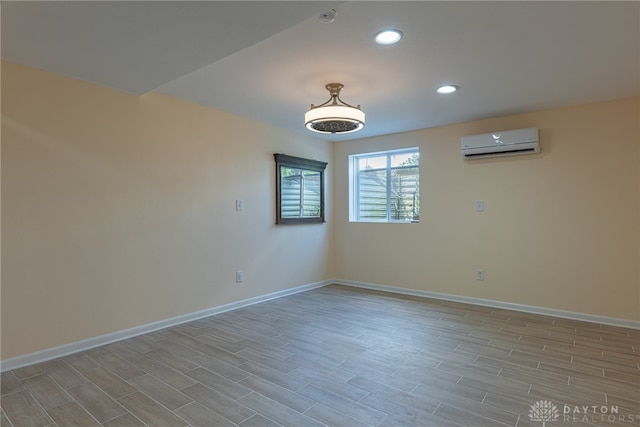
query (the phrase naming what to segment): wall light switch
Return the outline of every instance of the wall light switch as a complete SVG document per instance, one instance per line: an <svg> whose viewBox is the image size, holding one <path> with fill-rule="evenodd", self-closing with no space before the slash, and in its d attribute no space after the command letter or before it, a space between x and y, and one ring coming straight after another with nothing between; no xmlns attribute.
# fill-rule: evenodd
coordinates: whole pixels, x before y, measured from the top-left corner
<svg viewBox="0 0 640 427"><path fill-rule="evenodd" d="M236 272L236 282L239 283L243 282L244 278L244 272L241 270L237 271Z"/></svg>
<svg viewBox="0 0 640 427"><path fill-rule="evenodd" d="M242 199L237 199L236 202L236 211L243 211L244 207L244 204Z"/></svg>
<svg viewBox="0 0 640 427"><path fill-rule="evenodd" d="M484 201L482 200L479 200L475 201L475 208L476 212L483 212L484 210Z"/></svg>

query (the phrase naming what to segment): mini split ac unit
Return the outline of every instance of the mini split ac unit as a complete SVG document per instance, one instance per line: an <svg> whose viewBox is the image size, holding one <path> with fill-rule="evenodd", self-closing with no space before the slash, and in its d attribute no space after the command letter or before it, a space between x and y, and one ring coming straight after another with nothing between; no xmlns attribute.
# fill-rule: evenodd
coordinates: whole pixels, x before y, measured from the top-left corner
<svg viewBox="0 0 640 427"><path fill-rule="evenodd" d="M464 159L471 159L518 155L540 153L539 145L538 128L527 128L525 129L510 130L470 136L465 136L461 138L461 148Z"/></svg>

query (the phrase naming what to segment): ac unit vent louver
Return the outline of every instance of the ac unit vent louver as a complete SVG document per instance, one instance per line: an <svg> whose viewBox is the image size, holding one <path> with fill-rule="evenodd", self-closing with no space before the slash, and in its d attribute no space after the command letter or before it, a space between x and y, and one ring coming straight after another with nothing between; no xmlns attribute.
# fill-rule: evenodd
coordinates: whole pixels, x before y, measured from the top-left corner
<svg viewBox="0 0 640 427"><path fill-rule="evenodd" d="M461 146L462 154L465 159L472 159L496 157L539 153L539 136L538 128L528 128L524 129L510 130L462 137L461 142Z"/></svg>

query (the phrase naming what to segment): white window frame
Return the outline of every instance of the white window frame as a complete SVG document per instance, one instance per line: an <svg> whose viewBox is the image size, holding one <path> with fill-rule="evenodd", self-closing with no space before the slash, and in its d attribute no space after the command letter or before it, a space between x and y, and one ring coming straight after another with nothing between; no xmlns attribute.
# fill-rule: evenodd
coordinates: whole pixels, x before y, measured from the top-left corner
<svg viewBox="0 0 640 427"><path fill-rule="evenodd" d="M386 168L387 170L387 177L391 176L391 166L390 157L396 155L416 153L420 155L419 147L408 147L410 148L395 149L373 152L349 155L348 159L349 169L349 222L355 222L378 223L399 223L403 224L410 223L418 223L420 219L400 220L391 219L391 206L390 202L392 189L390 185L386 186L387 195L386 204L387 213L386 218L380 219L361 219L359 216L360 212L359 199L359 167L358 163L360 159L387 156ZM418 172L421 166L418 163Z"/></svg>

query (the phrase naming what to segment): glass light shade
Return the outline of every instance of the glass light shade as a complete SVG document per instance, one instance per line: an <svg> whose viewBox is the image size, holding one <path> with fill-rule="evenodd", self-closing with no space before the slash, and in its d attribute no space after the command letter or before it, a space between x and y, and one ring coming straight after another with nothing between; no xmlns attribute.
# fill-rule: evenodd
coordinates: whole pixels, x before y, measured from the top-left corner
<svg viewBox="0 0 640 427"><path fill-rule="evenodd" d="M312 131L322 133L348 133L357 131L363 128L365 123L365 113L357 108L339 105L329 105L327 106L313 108L305 113L305 126Z"/></svg>

